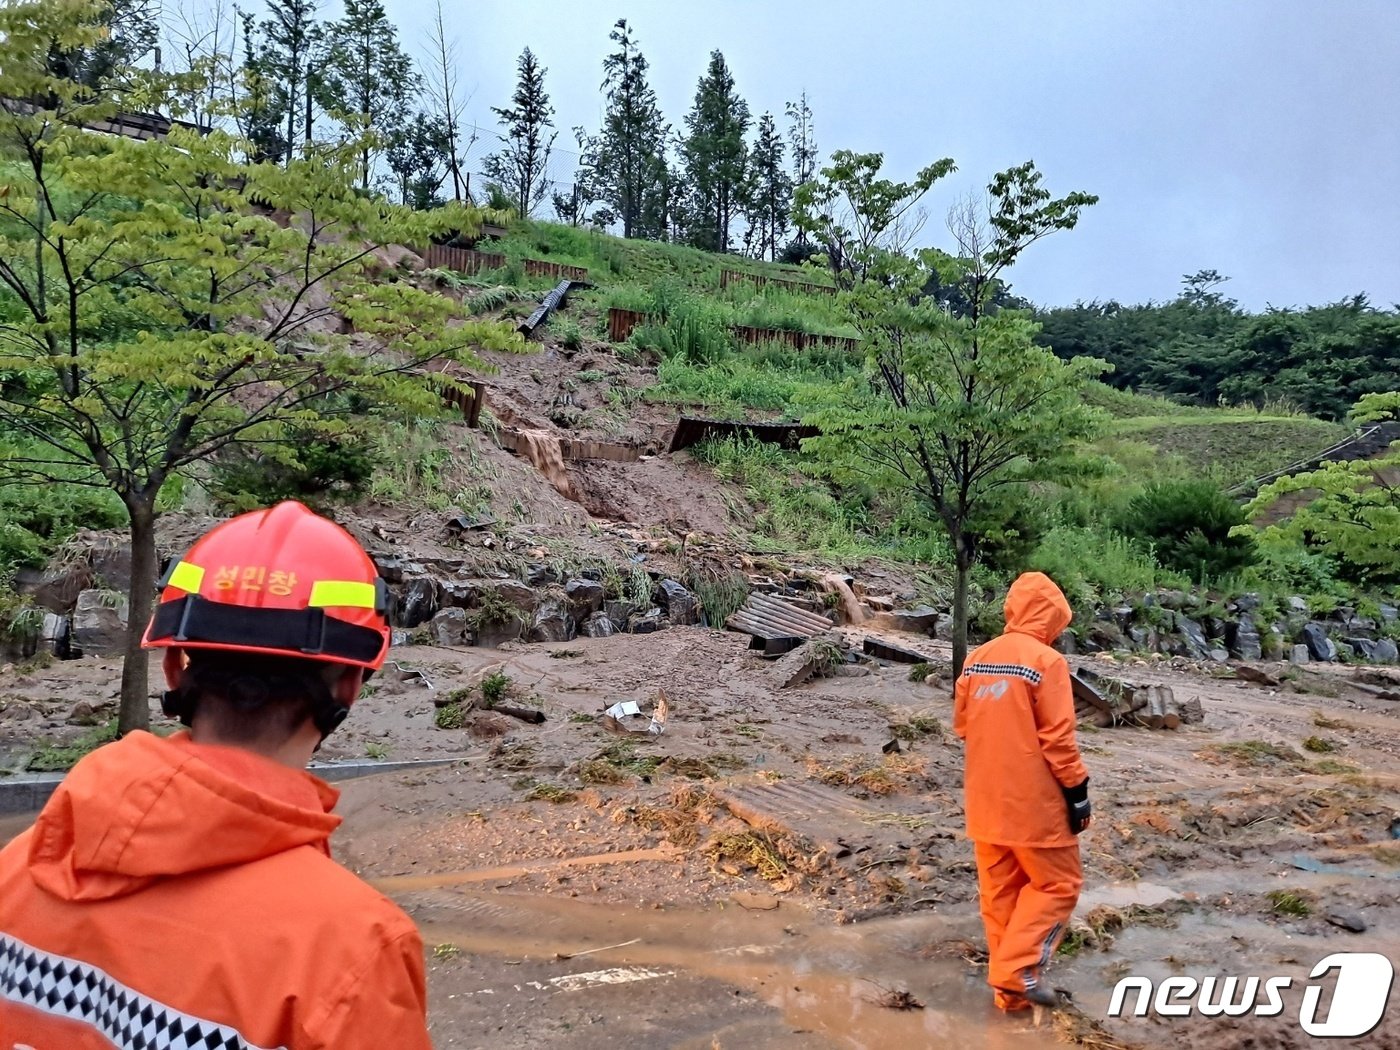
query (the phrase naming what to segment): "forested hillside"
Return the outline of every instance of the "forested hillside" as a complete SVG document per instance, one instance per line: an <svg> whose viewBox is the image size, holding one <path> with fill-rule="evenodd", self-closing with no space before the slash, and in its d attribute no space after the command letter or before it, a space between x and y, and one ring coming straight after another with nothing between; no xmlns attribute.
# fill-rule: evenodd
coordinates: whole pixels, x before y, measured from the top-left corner
<svg viewBox="0 0 1400 1050"><path fill-rule="evenodd" d="M1170 302L1133 305L1094 301L1035 311L1042 328L1036 339L1062 357L1088 355L1107 360L1115 369L1105 380L1116 387L1161 395L1191 404L1283 404L1324 419L1341 420L1361 395L1393 389L1400 374L1400 312L1372 304L1363 292L1337 303L1303 308L1279 308L1256 314L1247 312L1222 292L1225 279L1209 271L1185 278L1181 294Z"/></svg>

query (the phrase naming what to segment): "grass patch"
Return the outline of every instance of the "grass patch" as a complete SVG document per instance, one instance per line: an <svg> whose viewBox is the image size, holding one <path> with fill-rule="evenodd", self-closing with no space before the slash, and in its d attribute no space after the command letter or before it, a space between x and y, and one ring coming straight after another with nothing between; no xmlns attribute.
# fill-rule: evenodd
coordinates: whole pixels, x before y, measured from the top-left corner
<svg viewBox="0 0 1400 1050"><path fill-rule="evenodd" d="M656 770L663 760L657 756L638 754L635 745L628 741L618 741L608 746L591 758L581 763L577 772L581 781L587 784L615 785L629 782L633 777L650 777Z"/></svg>
<svg viewBox="0 0 1400 1050"><path fill-rule="evenodd" d="M527 801L545 801L558 804L572 801L577 797L576 792L555 784L545 783L538 783L533 786L525 797Z"/></svg>
<svg viewBox="0 0 1400 1050"><path fill-rule="evenodd" d="M1330 753L1340 750L1341 745L1329 739L1316 735L1312 735L1302 741L1303 750L1313 753Z"/></svg>
<svg viewBox="0 0 1400 1050"><path fill-rule="evenodd" d="M83 757L99 747L116 739L117 731L117 718L112 718L105 723L89 730L70 744L60 744L50 741L44 742L29 759L25 769L36 772L56 772L69 770Z"/></svg>
<svg viewBox="0 0 1400 1050"><path fill-rule="evenodd" d="M927 766L921 758L892 753L877 761L856 757L835 765L823 765L815 759L807 759L807 769L809 776L821 783L829 786L857 788L881 797L893 794L910 781L924 775Z"/></svg>
<svg viewBox="0 0 1400 1050"><path fill-rule="evenodd" d="M446 960L462 954L462 949L455 944L444 942L434 946L432 955L435 960Z"/></svg>
<svg viewBox="0 0 1400 1050"><path fill-rule="evenodd" d="M688 575L687 584L695 594L710 626L719 628L743 606L749 595L748 577L741 573L693 572Z"/></svg>
<svg viewBox="0 0 1400 1050"><path fill-rule="evenodd" d="M1314 711L1312 719L1312 724L1318 728L1336 730L1350 730L1356 727L1352 724L1340 719L1333 718L1320 711Z"/></svg>
<svg viewBox="0 0 1400 1050"><path fill-rule="evenodd" d="M897 739L913 742L931 737L944 738L944 728L940 720L932 716L913 716L907 722L895 724L890 727L893 736Z"/></svg>
<svg viewBox="0 0 1400 1050"><path fill-rule="evenodd" d="M754 831L716 836L702 850L715 865L731 874L740 874L745 870L755 870L764 880L776 882L789 875L789 866L775 844L766 836Z"/></svg>
<svg viewBox="0 0 1400 1050"><path fill-rule="evenodd" d="M925 662L921 662L912 666L908 676L908 681L916 683L923 683L933 673L934 669L932 664Z"/></svg>
<svg viewBox="0 0 1400 1050"><path fill-rule="evenodd" d="M461 729L465 725L467 708L463 703L453 702L437 708L434 714L434 724L438 729L447 730Z"/></svg>
<svg viewBox="0 0 1400 1050"><path fill-rule="evenodd" d="M1324 775L1350 776L1361 772L1361 767L1354 764L1333 759L1323 759L1309 766L1309 772Z"/></svg>
<svg viewBox="0 0 1400 1050"><path fill-rule="evenodd" d="M365 753L367 758L374 760L382 760L388 757L389 751L389 747L381 743L367 743L365 747Z"/></svg>
<svg viewBox="0 0 1400 1050"><path fill-rule="evenodd" d="M1251 740L1214 745L1206 748L1199 755L1206 760L1227 761L1242 766L1256 768L1299 767L1302 763L1302 756L1289 747L1262 740Z"/></svg>
<svg viewBox="0 0 1400 1050"><path fill-rule="evenodd" d="M1058 955L1072 957L1086 950L1107 951L1113 946L1115 935L1130 925L1139 925L1174 929L1179 923L1174 913L1180 906L1175 909L1137 905L1123 909L1101 904L1089 911L1084 918L1073 922L1057 950Z"/></svg>
<svg viewBox="0 0 1400 1050"><path fill-rule="evenodd" d="M1309 896L1301 892L1284 890L1272 890L1265 894L1272 910L1275 914L1293 917L1305 917L1311 914L1312 907Z"/></svg>

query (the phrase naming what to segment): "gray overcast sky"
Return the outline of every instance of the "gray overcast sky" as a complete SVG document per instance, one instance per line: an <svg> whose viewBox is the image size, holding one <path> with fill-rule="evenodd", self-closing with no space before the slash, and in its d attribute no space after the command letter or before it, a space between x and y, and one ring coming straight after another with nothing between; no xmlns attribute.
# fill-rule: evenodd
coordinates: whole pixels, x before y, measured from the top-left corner
<svg viewBox="0 0 1400 1050"><path fill-rule="evenodd" d="M546 65L563 147L574 124L597 130L602 106L598 90L610 27L619 16L633 24L667 119L680 126L711 49L722 49L754 114L781 109L805 87L811 98L823 159L835 148L884 152L888 173L902 179L933 159L950 155L960 169L930 194L925 241L947 246L942 216L955 195L985 185L991 173L1033 158L1053 192L1083 189L1101 196L1076 229L1036 245L1011 275L1016 291L1046 305L1093 298L1132 301L1172 298L1183 274L1210 267L1234 278L1225 290L1251 308L1318 303L1365 290L1379 306L1400 301L1400 0L1229 0L1178 2L1000 0L992 5L924 0L705 0L443 0L450 28L459 41L462 82L476 123L492 125L491 105L504 105L513 87L515 57L528 44ZM432 0L385 0L408 49L417 56L426 40ZM563 157L553 174L566 178L573 158ZM337 14L339 0L327 0L322 13Z"/></svg>

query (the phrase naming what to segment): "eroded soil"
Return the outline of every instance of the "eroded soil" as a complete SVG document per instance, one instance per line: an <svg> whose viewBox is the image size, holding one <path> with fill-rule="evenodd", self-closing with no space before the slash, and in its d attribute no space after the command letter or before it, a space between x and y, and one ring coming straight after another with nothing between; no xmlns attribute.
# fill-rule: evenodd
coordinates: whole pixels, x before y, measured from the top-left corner
<svg viewBox="0 0 1400 1050"><path fill-rule="evenodd" d="M421 923L429 958L434 1036L440 1046L913 1047L1049 1046L1074 1018L1004 1018L991 1009L978 966L981 935L970 846L960 838L961 745L948 733L952 699L945 676L914 684L905 665L859 664L792 689L779 688L775 666L750 652L740 634L675 628L654 634L489 650L410 647L394 653L400 670L423 672L431 686L390 668L323 752L326 760L448 758L451 765L346 782L337 856L398 901ZM1400 952L1400 705L1354 690L1347 667L1303 672L1273 689L1184 665L1090 658L1098 669L1201 697L1206 723L1173 731L1083 729L1080 740L1094 782L1095 824L1083 837L1087 887L1075 923L1076 952L1057 959L1052 978L1083 1012L1076 1032L1091 1045L1238 1047L1302 1047L1310 1041L1297 1024L1298 1001L1312 965L1334 951ZM1159 980L1173 974L1295 977L1279 1018L1105 1018L1114 983L1131 972ZM12 766L37 738L68 739L84 730L64 723L77 699L109 703L118 683L116 661L83 660L0 675L0 746ZM436 729L434 699L456 689L475 699L480 678L498 669L512 679L508 703L546 713L536 726L494 711L472 710L460 729ZM599 712L620 699L650 704L664 690L670 709L662 738L624 736L605 727ZM1367 1038L1333 1045L1400 1046L1400 1008ZM924 1008L882 1006L907 990Z"/></svg>

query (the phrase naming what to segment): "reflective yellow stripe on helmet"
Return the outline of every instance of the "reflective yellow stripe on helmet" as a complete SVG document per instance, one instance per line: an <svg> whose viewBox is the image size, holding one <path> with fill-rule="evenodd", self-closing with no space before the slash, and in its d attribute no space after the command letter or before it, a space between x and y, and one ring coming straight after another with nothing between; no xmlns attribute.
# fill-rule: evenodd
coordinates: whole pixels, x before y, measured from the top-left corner
<svg viewBox="0 0 1400 1050"><path fill-rule="evenodd" d="M190 594L199 594L205 572L204 568L181 560L171 570L166 581L167 586L176 588Z"/></svg>
<svg viewBox="0 0 1400 1050"><path fill-rule="evenodd" d="M313 584L308 605L312 607L331 607L376 608L376 589L373 583L349 581L318 581Z"/></svg>

